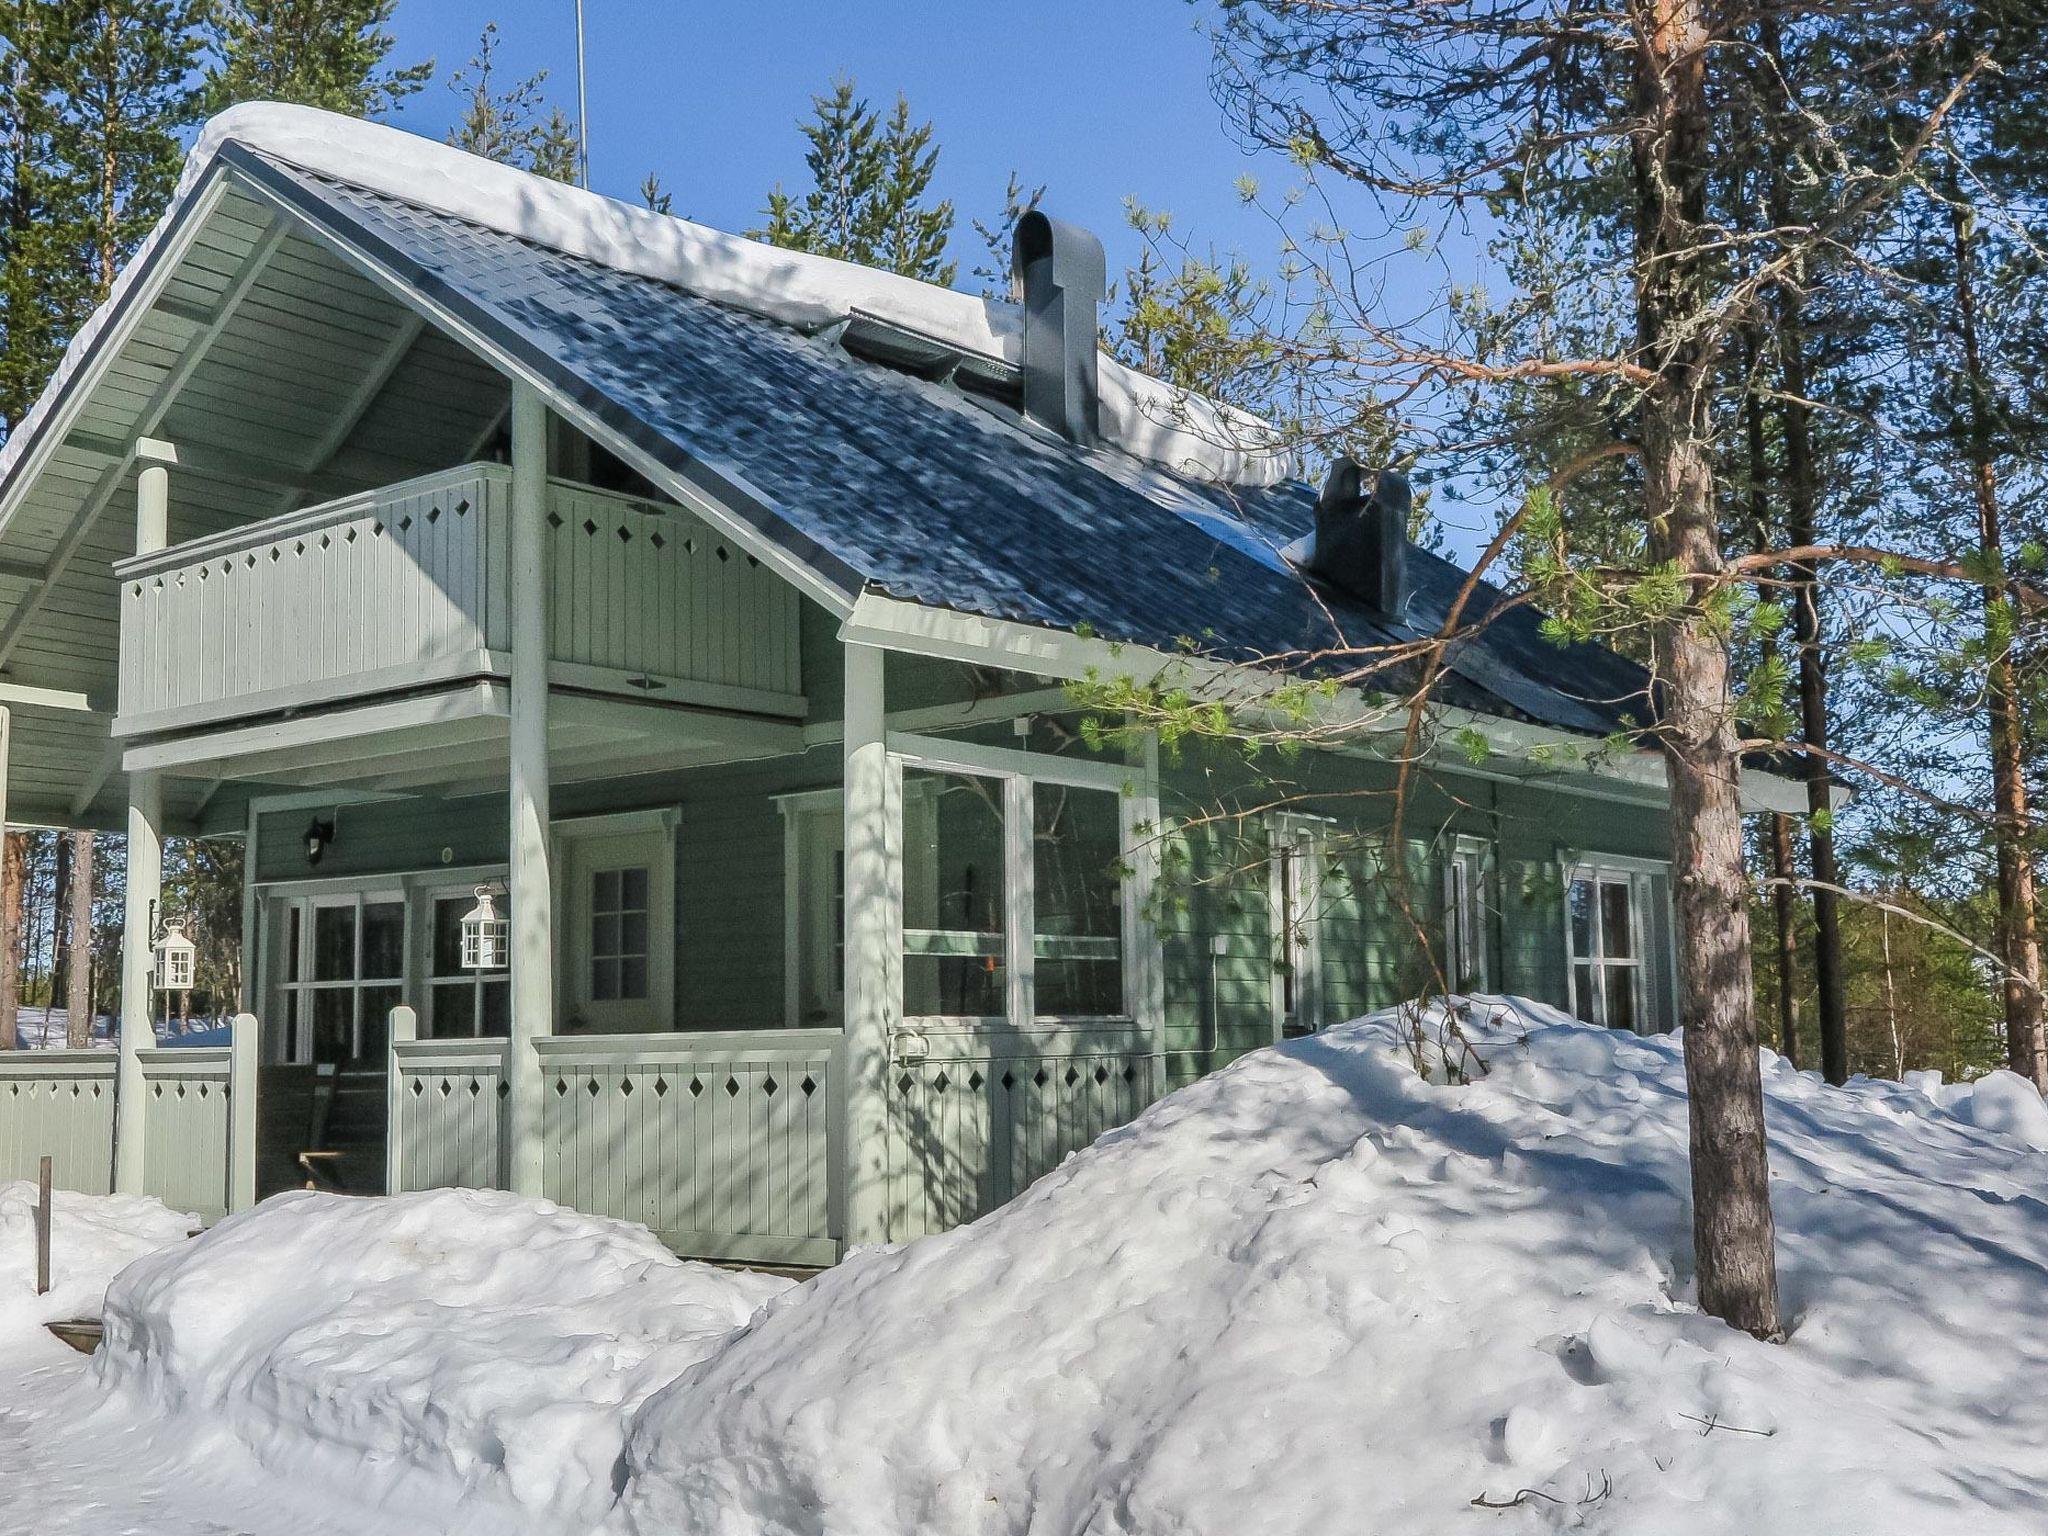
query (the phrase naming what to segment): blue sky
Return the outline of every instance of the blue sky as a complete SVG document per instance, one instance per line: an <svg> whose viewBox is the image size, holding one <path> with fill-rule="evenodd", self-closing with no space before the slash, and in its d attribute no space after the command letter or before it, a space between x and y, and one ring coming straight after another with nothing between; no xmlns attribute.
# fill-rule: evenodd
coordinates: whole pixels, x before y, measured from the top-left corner
<svg viewBox="0 0 2048 1536"><path fill-rule="evenodd" d="M629 198L649 169L660 173L680 213L732 231L752 227L774 182L800 183L802 145L795 124L836 74L850 74L879 103L905 92L917 117L933 120L941 147L940 188L960 209L956 253L965 275L983 255L967 219L997 215L1009 171L1047 187L1046 207L1097 231L1109 246L1113 271L1137 255L1137 241L1122 225L1127 194L1170 211L1201 244L1240 251L1268 267L1275 247L1270 228L1241 207L1231 185L1248 162L1228 137L1207 86L1208 44L1195 28L1202 11L1182 0L1035 0L1024 6L937 0L759 0L753 5L707 4L697 0L586 0L593 186ZM503 71L513 78L547 67L550 91L574 108L574 0L400 0L394 23L404 60L434 56L441 78L397 114L398 125L439 136L457 109L444 77L470 57L485 21L499 22Z"/></svg>
<svg viewBox="0 0 2048 1536"><path fill-rule="evenodd" d="M953 250L966 289L986 255L970 219L995 220L1013 168L1027 187L1045 184L1047 210L1092 229L1106 242L1113 276L1138 258L1142 243L1125 221L1125 198L1174 214L1176 233L1199 249L1243 256L1269 278L1278 268L1278 236L1265 214L1245 206L1234 185L1249 170L1274 191L1290 178L1275 157L1248 157L1227 132L1209 86L1210 44L1199 28L1215 11L1207 0L1037 0L1002 6L983 0L757 0L753 5L712 5L699 0L585 0L593 188L632 200L648 171L658 172L679 214L738 233L757 226L770 188L804 184L799 120L837 75L846 74L878 105L906 93L916 118L933 122L941 152L937 187L959 210ZM396 114L396 125L439 138L461 108L446 79L472 56L486 21L500 24L499 64L505 84L546 68L551 97L574 112L575 0L400 0L394 19L398 62L435 59L437 79ZM1491 505L1437 498L1432 506L1454 551L1475 553L1492 529ZM1426 304L1441 274L1400 260L1385 275L1395 296ZM1355 207L1354 235L1370 235L1375 216ZM1447 465L1423 465L1441 484Z"/></svg>

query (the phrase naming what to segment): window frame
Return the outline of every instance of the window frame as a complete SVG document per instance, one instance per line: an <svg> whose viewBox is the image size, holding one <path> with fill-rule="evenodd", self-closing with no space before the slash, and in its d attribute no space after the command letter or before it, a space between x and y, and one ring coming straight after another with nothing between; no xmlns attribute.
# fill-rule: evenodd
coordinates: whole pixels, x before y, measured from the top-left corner
<svg viewBox="0 0 2048 1536"><path fill-rule="evenodd" d="M1632 1032L1641 1035L1661 1032L1670 1025L1662 1006L1659 966L1674 957L1659 953L1654 907L1657 878L1668 880L1669 863L1617 855L1583 852L1560 858L1566 1007L1571 1016L1599 1027L1615 1027L1607 1021L1606 971L1625 968L1633 974L1635 1021ZM1626 887L1634 953L1626 958L1607 955L1606 922L1600 891L1602 884ZM1573 932L1572 887L1582 879L1593 884L1593 955L1579 956ZM1580 1014L1578 968L1589 964L1594 974L1589 1021Z"/></svg>
<svg viewBox="0 0 2048 1536"><path fill-rule="evenodd" d="M1470 977L1473 990L1483 994L1493 991L1495 923L1494 879L1497 865L1495 845L1490 839L1461 833L1451 841L1444 867L1444 931L1447 986L1454 992L1465 992Z"/></svg>
<svg viewBox="0 0 2048 1536"><path fill-rule="evenodd" d="M279 953L277 973L268 979L276 1001L278 1061L302 1065L314 1062L314 1031L311 996L322 991L350 993L349 1060L361 1064L365 1032L363 993L371 989L396 987L401 1000L408 995L415 922L415 911L403 881L389 877L375 877L316 888L281 889L271 892L270 919ZM401 909L399 975L367 977L363 974L365 935L364 911L367 906L395 904ZM349 911L353 916L349 977L323 980L313 976L318 943L318 914L323 911ZM302 915L297 936L297 979L292 979L292 957L284 953L294 912Z"/></svg>
<svg viewBox="0 0 2048 1536"><path fill-rule="evenodd" d="M897 830L896 871L889 936L896 957L894 983L901 1024L912 1031L1009 1027L1017 1030L1140 1026L1146 1016L1144 967L1140 951L1146 930L1135 853L1138 823L1151 811L1134 789L1138 771L1127 766L891 732L888 736L891 814ZM999 1015L910 1014L904 1006L903 960L910 955L903 923L909 864L903 829L906 824L907 770L999 781L1003 805L1004 921L1001 952L1006 975L1004 1012ZM1033 794L1038 784L1113 794L1118 811L1120 1013L1106 1015L1036 1014L1036 932Z"/></svg>
<svg viewBox="0 0 2048 1536"><path fill-rule="evenodd" d="M784 1026L842 1028L845 1015L844 791L841 785L774 796L784 829ZM807 1007L814 1003L824 1008L824 1019L807 1019ZM825 931L834 929L830 943L819 942Z"/></svg>
<svg viewBox="0 0 2048 1536"><path fill-rule="evenodd" d="M1278 811L1268 816L1268 910L1273 1040L1317 1032L1326 1025L1321 924L1328 872L1327 841L1334 824L1330 818ZM1299 922L1290 920L1289 911L1298 906L1304 910ZM1291 989L1294 1007L1287 1006Z"/></svg>

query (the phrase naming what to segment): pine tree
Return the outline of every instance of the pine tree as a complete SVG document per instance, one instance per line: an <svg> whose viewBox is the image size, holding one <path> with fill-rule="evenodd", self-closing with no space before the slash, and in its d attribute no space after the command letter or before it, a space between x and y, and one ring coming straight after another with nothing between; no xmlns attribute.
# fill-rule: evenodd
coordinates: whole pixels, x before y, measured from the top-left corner
<svg viewBox="0 0 2048 1536"><path fill-rule="evenodd" d="M982 297L1004 300L1015 299L1014 278L1011 268L1012 254L1016 225L1023 215L1039 207L1048 188L1042 183L1027 193L1017 172L1013 170L1008 176L1001 215L991 224L976 218L970 222L983 243L985 252L982 262L973 269L972 275L982 283Z"/></svg>
<svg viewBox="0 0 2048 1536"><path fill-rule="evenodd" d="M465 67L452 75L448 86L466 103L461 118L445 137L447 143L477 155L573 185L577 168L577 139L575 128L561 109L546 102L544 88L548 72L543 69L501 90L495 82L498 26L492 21L482 31L477 52Z"/></svg>
<svg viewBox="0 0 2048 1536"><path fill-rule="evenodd" d="M88 8L63 74L54 82L63 106L51 135L55 160L63 166L76 194L81 238L95 304L107 294L125 261L167 206L184 158L179 133L199 117L202 106L192 78L200 49L194 27L196 0L101 0Z"/></svg>
<svg viewBox="0 0 2048 1536"><path fill-rule="evenodd" d="M236 102L258 100L290 102L363 118L383 118L405 98L419 91L433 74L433 61L392 68L387 61L397 41L388 29L397 0L215 0L203 23L210 60L206 82L207 109L214 112Z"/></svg>
<svg viewBox="0 0 2048 1536"><path fill-rule="evenodd" d="M900 95L886 123L866 100L857 98L852 79L836 81L830 95L813 97L813 120L799 126L809 144L804 160L812 182L808 191L795 198L778 186L768 197L765 226L752 234L780 247L814 252L943 285L953 282L958 267L944 256L955 219L952 201L927 202L939 159L932 124L912 125L907 99Z"/></svg>
<svg viewBox="0 0 2048 1536"><path fill-rule="evenodd" d="M11 429L38 395L69 334L91 306L92 289L87 268L77 259L80 185L58 161L55 142L63 91L68 88L77 54L79 11L42 0L0 0L0 168L0 427Z"/></svg>

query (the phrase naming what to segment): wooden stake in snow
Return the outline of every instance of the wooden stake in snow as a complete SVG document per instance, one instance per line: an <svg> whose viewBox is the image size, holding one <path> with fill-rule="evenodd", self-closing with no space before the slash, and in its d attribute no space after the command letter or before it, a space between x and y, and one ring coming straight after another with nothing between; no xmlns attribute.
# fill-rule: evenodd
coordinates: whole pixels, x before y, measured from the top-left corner
<svg viewBox="0 0 2048 1536"><path fill-rule="evenodd" d="M38 1180L38 1201L35 1214L36 1268L36 1288L38 1296L47 1294L50 1288L50 1267L52 1159L46 1154L40 1158Z"/></svg>

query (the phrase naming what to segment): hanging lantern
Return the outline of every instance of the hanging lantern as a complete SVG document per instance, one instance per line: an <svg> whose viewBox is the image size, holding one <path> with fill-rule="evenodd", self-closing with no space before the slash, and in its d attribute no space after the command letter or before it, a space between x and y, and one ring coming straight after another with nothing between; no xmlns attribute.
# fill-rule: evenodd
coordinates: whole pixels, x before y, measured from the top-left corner
<svg viewBox="0 0 2048 1536"><path fill-rule="evenodd" d="M194 984L196 957L196 946L184 936L182 920L166 919L162 936L155 947L156 964L155 985L160 992L181 992L191 990Z"/></svg>
<svg viewBox="0 0 2048 1536"><path fill-rule="evenodd" d="M475 887L476 905L462 920L462 964L464 969L475 971L503 969L507 963L508 943L508 920L497 912L490 887Z"/></svg>

